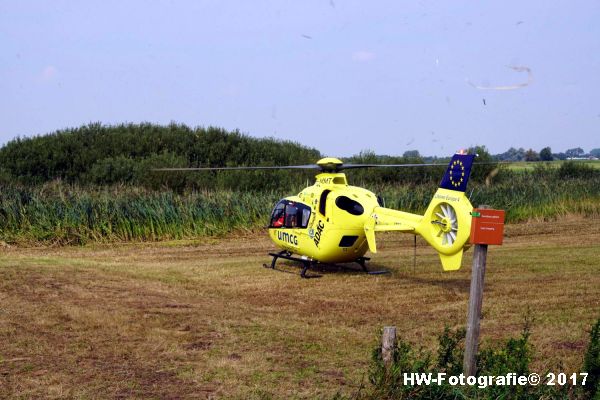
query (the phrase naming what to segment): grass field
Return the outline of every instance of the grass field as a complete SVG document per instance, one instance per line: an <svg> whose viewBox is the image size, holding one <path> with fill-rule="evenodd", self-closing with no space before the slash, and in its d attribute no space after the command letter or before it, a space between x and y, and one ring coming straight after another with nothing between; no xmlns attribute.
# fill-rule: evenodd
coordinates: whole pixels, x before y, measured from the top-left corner
<svg viewBox="0 0 600 400"><path fill-rule="evenodd" d="M541 162L527 162L523 161L519 162L511 162L507 167L508 169L515 170L532 170L537 167L544 166L557 168L566 162L570 161L554 160L555 161ZM578 164L583 164L591 167L596 169L600 169L600 160L577 160L569 162L574 162Z"/></svg>
<svg viewBox="0 0 600 400"><path fill-rule="evenodd" d="M165 242L157 244L92 245L81 247L35 248L4 247L0 259L0 398L272 398L312 398L355 393L365 378L372 349L378 342L378 331L385 325L397 325L400 336L432 350L445 324L454 327L465 324L472 251L467 252L461 271L444 274L434 253L419 240L416 268L412 261L412 236L393 234L379 236L380 252L373 256L371 268L389 268L390 275L370 276L356 273L325 271L320 279L301 280L292 266L283 266L285 273L262 268L272 247L264 233L219 239L203 239L198 242ZM579 372L588 337L587 331L600 312L600 219L571 218L555 222L509 225L504 247L490 247L483 311L482 342L495 341L519 334L528 310L534 318L532 341L535 346L534 371Z"/></svg>

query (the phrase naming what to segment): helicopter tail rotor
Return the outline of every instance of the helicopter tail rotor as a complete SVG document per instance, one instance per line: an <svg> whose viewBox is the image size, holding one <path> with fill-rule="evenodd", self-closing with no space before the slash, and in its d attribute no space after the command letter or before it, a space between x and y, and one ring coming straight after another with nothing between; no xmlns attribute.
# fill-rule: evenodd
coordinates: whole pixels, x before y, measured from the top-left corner
<svg viewBox="0 0 600 400"><path fill-rule="evenodd" d="M471 218L470 212L472 211L473 207L463 192L458 192L440 188L436 193L416 231L439 253L443 268L447 271L460 269L463 250L469 239L470 234Z"/></svg>
<svg viewBox="0 0 600 400"><path fill-rule="evenodd" d="M471 222L471 212L473 207L465 194L466 187L470 174L471 167L475 156L471 155L455 154L451 161L439 187L427 209L421 222L415 229L428 243L438 251L444 270L455 270L460 268L463 250L469 239Z"/></svg>

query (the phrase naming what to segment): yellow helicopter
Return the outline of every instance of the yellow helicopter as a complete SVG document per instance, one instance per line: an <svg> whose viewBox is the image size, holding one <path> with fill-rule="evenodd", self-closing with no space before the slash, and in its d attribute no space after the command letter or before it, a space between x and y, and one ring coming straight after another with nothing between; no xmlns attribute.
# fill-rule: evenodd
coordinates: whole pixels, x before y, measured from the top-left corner
<svg viewBox="0 0 600 400"><path fill-rule="evenodd" d="M286 197L278 202L272 211L268 230L270 238L282 250L277 253L268 253L272 256L271 269L275 267L278 258L301 262L303 266L301 277L306 277L307 270L319 263L330 264L356 262L368 273L365 264L367 250L377 253L375 232L396 231L421 235L439 254L444 271L458 270L461 265L463 250L470 236L472 206L465 194L467 184L475 155L457 153L452 158L437 190L423 216L384 207L379 198L369 190L349 185L346 176L342 171L346 169L382 167L409 167L439 165L435 164L345 164L337 158L323 158L314 165L306 165L275 167L172 168L158 169L163 171L200 170L319 169L315 183L301 191L298 195Z"/></svg>

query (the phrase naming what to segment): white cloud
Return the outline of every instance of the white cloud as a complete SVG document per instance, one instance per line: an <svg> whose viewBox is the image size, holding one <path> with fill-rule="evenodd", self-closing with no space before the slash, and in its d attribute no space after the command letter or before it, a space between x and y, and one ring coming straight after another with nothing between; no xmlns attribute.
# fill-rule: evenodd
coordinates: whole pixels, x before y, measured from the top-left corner
<svg viewBox="0 0 600 400"><path fill-rule="evenodd" d="M372 60L376 57L375 53L367 51L362 50L360 51L356 51L352 54L352 58L354 61L361 62L367 62Z"/></svg>

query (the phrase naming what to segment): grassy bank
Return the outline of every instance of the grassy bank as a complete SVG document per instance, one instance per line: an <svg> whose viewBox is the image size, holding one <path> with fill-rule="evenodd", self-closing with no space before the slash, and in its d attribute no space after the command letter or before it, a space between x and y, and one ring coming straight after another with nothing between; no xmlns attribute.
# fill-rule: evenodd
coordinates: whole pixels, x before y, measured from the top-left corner
<svg viewBox="0 0 600 400"><path fill-rule="evenodd" d="M540 166L539 162L537 163L528 162L524 161L514 162L508 165L507 168L517 171L520 170L529 170L531 171ZM569 160L555 160L551 161L543 162L544 166L555 168L559 168L566 163L573 162ZM583 164L591 168L600 169L600 160L575 160L579 164Z"/></svg>

